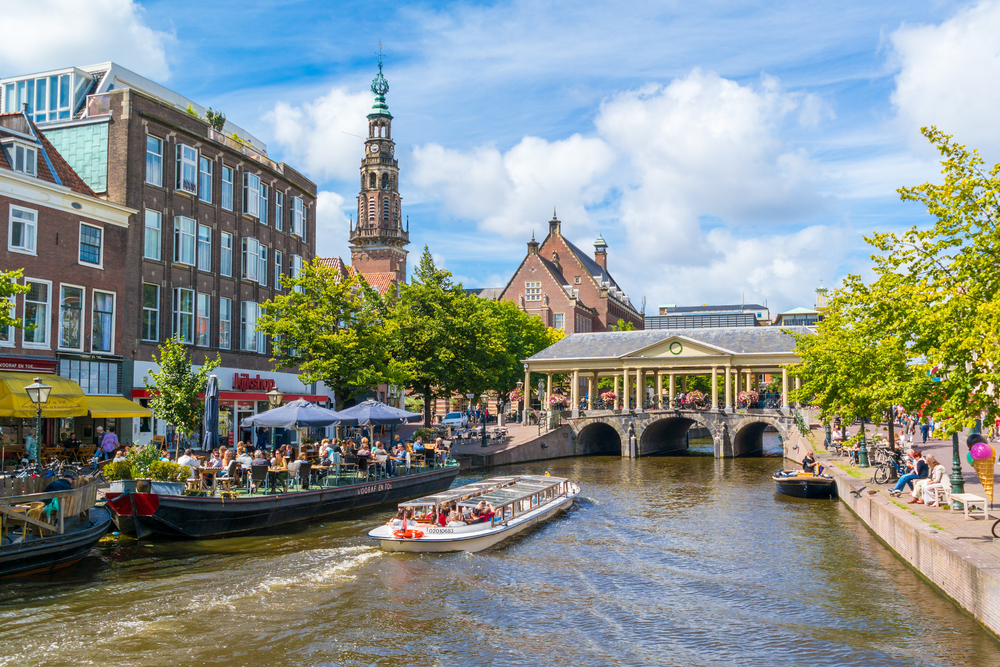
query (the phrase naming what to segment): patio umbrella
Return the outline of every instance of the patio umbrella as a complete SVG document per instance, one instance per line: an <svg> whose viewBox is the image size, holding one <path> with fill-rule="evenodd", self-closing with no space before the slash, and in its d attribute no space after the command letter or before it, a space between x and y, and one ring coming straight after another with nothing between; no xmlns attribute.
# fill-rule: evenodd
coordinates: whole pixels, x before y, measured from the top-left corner
<svg viewBox="0 0 1000 667"><path fill-rule="evenodd" d="M216 375L210 375L205 393L203 422L204 432L202 443L202 449L206 451L210 451L218 447L219 393L218 380Z"/></svg>
<svg viewBox="0 0 1000 667"><path fill-rule="evenodd" d="M423 420L422 414L405 411L371 399L362 402L354 406L336 413L341 417L342 423L355 423L359 425L395 425Z"/></svg>
<svg viewBox="0 0 1000 667"><path fill-rule="evenodd" d="M258 426L274 428L280 428L319 427L335 425L351 420L345 420L342 414L319 406L303 399L299 399L290 402L280 407L254 415L243 420L240 425L245 428Z"/></svg>

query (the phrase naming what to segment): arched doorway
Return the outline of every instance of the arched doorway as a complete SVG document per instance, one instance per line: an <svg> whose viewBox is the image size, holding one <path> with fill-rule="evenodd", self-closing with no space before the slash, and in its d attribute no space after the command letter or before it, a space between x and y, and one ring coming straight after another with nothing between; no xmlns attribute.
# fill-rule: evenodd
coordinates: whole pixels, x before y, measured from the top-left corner
<svg viewBox="0 0 1000 667"><path fill-rule="evenodd" d="M671 417L650 423L645 428L640 439L638 456L684 452L687 448L687 433L690 427L696 424L695 420L682 417Z"/></svg>
<svg viewBox="0 0 1000 667"><path fill-rule="evenodd" d="M622 440L617 430L609 424L601 422L595 422L586 426L578 433L577 440L580 446L581 455L622 455Z"/></svg>

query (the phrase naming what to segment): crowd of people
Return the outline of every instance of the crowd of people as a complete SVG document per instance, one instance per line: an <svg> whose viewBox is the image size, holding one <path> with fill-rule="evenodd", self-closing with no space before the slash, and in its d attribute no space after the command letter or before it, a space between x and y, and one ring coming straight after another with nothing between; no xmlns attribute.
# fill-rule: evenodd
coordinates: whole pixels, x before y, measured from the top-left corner
<svg viewBox="0 0 1000 667"><path fill-rule="evenodd" d="M451 527L471 525L492 522L497 514L492 504L487 501L480 501L477 505L471 507L450 503L444 503L437 509L432 508L426 515L417 517L413 508L400 508L396 516L387 523L398 530L406 531L408 524L413 525L419 521L436 525L442 527Z"/></svg>

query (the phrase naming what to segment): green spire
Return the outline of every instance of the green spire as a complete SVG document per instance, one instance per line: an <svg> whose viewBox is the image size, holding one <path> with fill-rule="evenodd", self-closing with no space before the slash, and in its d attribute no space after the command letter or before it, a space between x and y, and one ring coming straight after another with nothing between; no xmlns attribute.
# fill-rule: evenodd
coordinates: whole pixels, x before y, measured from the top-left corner
<svg viewBox="0 0 1000 667"><path fill-rule="evenodd" d="M369 114L369 118L376 116L387 116L391 117L385 100L385 96L389 89L389 85L382 73L382 60L381 43L378 58L378 72L371 85L371 90L375 95L375 103L372 108L373 112Z"/></svg>

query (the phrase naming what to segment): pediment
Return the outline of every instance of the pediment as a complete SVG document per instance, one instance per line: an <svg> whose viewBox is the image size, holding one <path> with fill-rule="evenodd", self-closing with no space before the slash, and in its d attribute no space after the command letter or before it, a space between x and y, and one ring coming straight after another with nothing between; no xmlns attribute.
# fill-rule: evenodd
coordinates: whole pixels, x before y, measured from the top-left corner
<svg viewBox="0 0 1000 667"><path fill-rule="evenodd" d="M714 346L682 336L672 336L647 347L629 353L622 358L684 358L729 355L734 353L723 348Z"/></svg>

